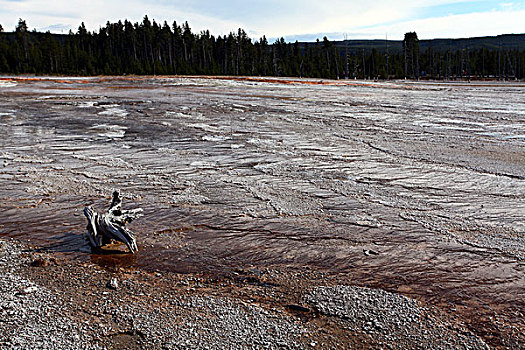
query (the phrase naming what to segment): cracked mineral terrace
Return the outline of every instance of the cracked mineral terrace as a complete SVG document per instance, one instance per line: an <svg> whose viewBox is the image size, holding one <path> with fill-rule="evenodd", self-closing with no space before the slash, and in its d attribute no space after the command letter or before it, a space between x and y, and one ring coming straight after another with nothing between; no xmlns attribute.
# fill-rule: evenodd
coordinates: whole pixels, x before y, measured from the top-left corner
<svg viewBox="0 0 525 350"><path fill-rule="evenodd" d="M0 347L46 347L46 332L66 348L73 343L82 348L142 347L159 348L305 348L486 348L525 348L525 180L525 84L513 83L438 83L326 81L295 79L180 77L33 78L9 77L0 78L0 235L5 237L0 241L0 294ZM81 211L87 204L103 210L114 189L121 189L129 206L144 207L144 218L129 227L137 233L138 255L124 254L125 249L116 245L101 255L93 255L83 236L85 221ZM41 323L39 309L58 324L69 318L68 327ZM117 291L105 291L110 276L125 282ZM24 311L36 327L24 326ZM93 302L93 310L84 310L86 299ZM133 306L122 301L133 294ZM165 328L154 328L157 321L165 323Z"/></svg>

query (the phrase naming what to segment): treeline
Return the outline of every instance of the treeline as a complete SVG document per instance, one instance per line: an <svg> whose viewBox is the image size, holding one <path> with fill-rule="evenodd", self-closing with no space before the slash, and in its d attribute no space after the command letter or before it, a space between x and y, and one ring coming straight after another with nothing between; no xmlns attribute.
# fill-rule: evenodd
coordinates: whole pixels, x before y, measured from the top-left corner
<svg viewBox="0 0 525 350"><path fill-rule="evenodd" d="M241 29L234 33L216 37L208 31L193 33L187 22L180 25L176 22L159 24L145 16L141 23L132 23L128 21L107 24L98 31L88 32L82 22L78 30L65 35L29 31L26 22L20 18L14 32L4 33L0 25L0 72L10 74L97 75L119 75L128 74L151 75L224 75L259 76L284 76L322 78L390 79L395 78L467 79L482 78L507 79L522 79L525 75L525 51L494 49L469 49L438 51L430 48L420 53L417 33L407 33L403 42L403 51L395 53L381 52L376 49L350 50L325 38L314 43L288 43L282 38L271 43L264 37L254 41Z"/></svg>

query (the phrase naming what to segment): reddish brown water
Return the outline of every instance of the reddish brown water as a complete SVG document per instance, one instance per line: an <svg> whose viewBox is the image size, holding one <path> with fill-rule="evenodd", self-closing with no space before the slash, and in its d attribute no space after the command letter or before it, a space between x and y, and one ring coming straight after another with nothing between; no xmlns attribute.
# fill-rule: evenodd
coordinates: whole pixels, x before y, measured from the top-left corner
<svg viewBox="0 0 525 350"><path fill-rule="evenodd" d="M147 78L0 80L0 234L27 239L48 250L60 252L76 259L87 259L104 266L132 266L145 269L227 275L235 268L249 265L300 268L306 266L344 277L348 283L378 287L412 296L444 309L453 309L493 345L518 347L524 344L525 282L524 272L525 116L525 85L513 84L471 85L390 83L314 84L309 81L275 81L199 78ZM139 254L92 255L82 235L86 222L81 210L86 204L105 210L116 187L125 194L124 207L144 207L146 216L129 227L138 233Z"/></svg>

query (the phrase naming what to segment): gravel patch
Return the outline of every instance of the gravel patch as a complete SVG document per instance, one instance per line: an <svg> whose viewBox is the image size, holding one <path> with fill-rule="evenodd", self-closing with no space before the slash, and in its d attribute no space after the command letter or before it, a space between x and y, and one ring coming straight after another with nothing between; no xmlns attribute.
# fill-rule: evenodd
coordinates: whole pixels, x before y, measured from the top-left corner
<svg viewBox="0 0 525 350"><path fill-rule="evenodd" d="M366 333L376 340L380 346L391 349L488 349L487 345L479 338L464 329L452 329L444 327L442 323L436 323L434 318L428 314L426 309L419 306L418 302L406 297L381 290L349 286L338 286L334 287L318 287L305 297L305 301L311 305L321 314L338 318L348 330Z"/></svg>
<svg viewBox="0 0 525 350"><path fill-rule="evenodd" d="M64 301L56 294L35 284L29 280L18 275L17 271L20 266L28 263L28 259L22 255L20 247L12 243L0 240L0 348L9 349L100 349L93 344L86 325L77 323L68 316Z"/></svg>
<svg viewBox="0 0 525 350"><path fill-rule="evenodd" d="M172 306L155 313L148 312L135 307L124 308L115 310L114 316L117 323L124 323L132 321L134 333L141 335L145 347L152 348L175 349L299 349L304 347L305 341L300 338L308 336L308 330L300 324L298 320L274 311L269 311L255 305L251 305L226 298L220 298L205 296L194 296L184 300L172 300Z"/></svg>

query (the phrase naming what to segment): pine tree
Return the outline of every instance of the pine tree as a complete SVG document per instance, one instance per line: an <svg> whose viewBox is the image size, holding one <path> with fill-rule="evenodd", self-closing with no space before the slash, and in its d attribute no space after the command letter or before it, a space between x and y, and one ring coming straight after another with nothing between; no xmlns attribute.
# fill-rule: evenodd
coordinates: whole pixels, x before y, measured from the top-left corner
<svg viewBox="0 0 525 350"><path fill-rule="evenodd" d="M403 42L403 47L405 66L405 79L408 75L409 77L419 79L419 58L420 54L419 45L419 41L416 32L409 32L405 34Z"/></svg>

